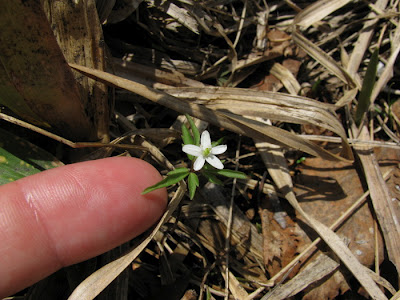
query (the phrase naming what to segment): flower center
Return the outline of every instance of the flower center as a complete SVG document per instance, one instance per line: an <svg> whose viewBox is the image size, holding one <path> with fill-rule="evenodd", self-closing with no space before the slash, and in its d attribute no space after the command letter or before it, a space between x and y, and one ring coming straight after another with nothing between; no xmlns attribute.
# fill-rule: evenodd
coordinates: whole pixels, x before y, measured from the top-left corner
<svg viewBox="0 0 400 300"><path fill-rule="evenodd" d="M210 154L211 150L211 148L207 148L203 150L203 156L206 157Z"/></svg>

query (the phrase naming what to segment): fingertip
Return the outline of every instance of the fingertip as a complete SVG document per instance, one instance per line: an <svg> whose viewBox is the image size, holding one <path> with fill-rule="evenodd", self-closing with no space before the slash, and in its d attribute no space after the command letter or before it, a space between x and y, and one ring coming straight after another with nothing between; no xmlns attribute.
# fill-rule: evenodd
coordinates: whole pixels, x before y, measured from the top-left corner
<svg viewBox="0 0 400 300"><path fill-rule="evenodd" d="M125 157L115 157L69 165L49 170L0 187L0 203L4 210L0 213L3 217L0 221L0 266L0 294L15 292L50 274L61 267L79 262L107 251L129 240L145 231L157 221L165 210L167 199L166 189L160 189L144 195L141 194L144 189L160 181L162 177L154 167L140 159Z"/></svg>

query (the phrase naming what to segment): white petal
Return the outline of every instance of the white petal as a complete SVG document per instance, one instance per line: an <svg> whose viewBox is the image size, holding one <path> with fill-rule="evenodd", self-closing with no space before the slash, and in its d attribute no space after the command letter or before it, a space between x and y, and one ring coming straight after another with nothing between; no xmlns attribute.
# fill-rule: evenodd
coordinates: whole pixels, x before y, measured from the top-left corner
<svg viewBox="0 0 400 300"><path fill-rule="evenodd" d="M205 161L204 157L203 156L199 156L195 161L193 166L193 170L196 171L200 170L204 165Z"/></svg>
<svg viewBox="0 0 400 300"><path fill-rule="evenodd" d="M223 169L224 167L222 163L216 156L212 155L211 155L207 157L206 160L209 164L218 169Z"/></svg>
<svg viewBox="0 0 400 300"><path fill-rule="evenodd" d="M211 153L215 155L224 153L227 149L227 145L219 145L215 147L214 146L211 150Z"/></svg>
<svg viewBox="0 0 400 300"><path fill-rule="evenodd" d="M200 147L195 145L187 144L189 145L185 145L182 147L182 151L190 155L197 156L195 157L200 156L202 155L202 151Z"/></svg>
<svg viewBox="0 0 400 300"><path fill-rule="evenodd" d="M209 132L206 130L204 131L203 132L201 136L201 146L203 149L210 148L211 148L211 141Z"/></svg>

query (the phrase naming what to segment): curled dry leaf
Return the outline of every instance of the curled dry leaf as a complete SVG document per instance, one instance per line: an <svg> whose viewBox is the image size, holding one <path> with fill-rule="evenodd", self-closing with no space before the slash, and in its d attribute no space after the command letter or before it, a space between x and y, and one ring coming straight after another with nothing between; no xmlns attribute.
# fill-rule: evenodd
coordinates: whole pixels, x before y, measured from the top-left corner
<svg viewBox="0 0 400 300"><path fill-rule="evenodd" d="M146 86L102 71L84 67L74 64L70 64L71 67L88 76L107 83L133 92L159 104L182 113L186 113L206 121L217 126L223 127L234 132L255 138L264 139L277 144L297 149L315 156L320 156L330 160L345 160L352 159L352 155L347 141L343 137L343 156L336 155L294 134L276 127L264 124L260 122L244 117L240 115L222 111L212 110L202 105L190 102L186 99L180 99L172 96L164 92ZM276 95L278 99L281 96Z"/></svg>

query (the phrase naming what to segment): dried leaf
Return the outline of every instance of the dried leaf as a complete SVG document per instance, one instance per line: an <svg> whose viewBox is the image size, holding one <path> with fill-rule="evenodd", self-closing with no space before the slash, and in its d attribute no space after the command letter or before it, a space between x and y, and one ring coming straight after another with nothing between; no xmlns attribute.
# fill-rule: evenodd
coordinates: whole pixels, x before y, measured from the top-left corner
<svg viewBox="0 0 400 300"><path fill-rule="evenodd" d="M64 137L76 140L98 139L94 132L93 127L86 115L81 102L81 97L77 83L71 71L66 62L47 20L40 1L20 1L2 2L0 6L0 24L3 29L1 33L0 54L1 63L0 72L0 89L1 99L7 98L16 102L9 107L31 122L38 124L49 124L56 130L62 133Z"/></svg>
<svg viewBox="0 0 400 300"><path fill-rule="evenodd" d="M293 191L293 187L291 177L289 173L286 161L281 151L275 145L270 145L271 150L263 153L263 159L274 182L285 197L293 207L318 234L335 253L351 272L360 283L374 299L387 299L370 276L365 273L364 268L350 250L336 234L326 226L305 212L299 204Z"/></svg>
<svg viewBox="0 0 400 300"><path fill-rule="evenodd" d="M309 55L322 65L346 84L352 88L357 86L356 82L354 81L352 77L327 54L317 46L307 39L298 31L293 31L293 39L295 43Z"/></svg>
<svg viewBox="0 0 400 300"><path fill-rule="evenodd" d="M142 96L150 100L182 113L186 113L209 122L218 126L224 127L229 130L255 138L268 140L275 143L286 146L295 148L315 156L320 156L330 160L347 160L339 156L329 152L302 138L274 126L269 126L259 122L234 114L211 110L201 105L191 103L184 99L181 100L165 93L126 79L104 72L73 64L69 64L74 68L86 75L133 92ZM351 154L348 147L344 141L344 155L348 158Z"/></svg>

